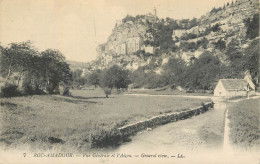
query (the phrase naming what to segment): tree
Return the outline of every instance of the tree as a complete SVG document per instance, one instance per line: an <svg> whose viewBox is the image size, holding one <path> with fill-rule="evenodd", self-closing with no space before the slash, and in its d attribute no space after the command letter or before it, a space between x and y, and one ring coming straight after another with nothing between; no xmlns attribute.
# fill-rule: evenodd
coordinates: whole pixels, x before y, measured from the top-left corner
<svg viewBox="0 0 260 164"><path fill-rule="evenodd" d="M105 70L104 71L101 76L101 83L103 88L108 88L112 90L113 87L117 88L118 91L121 88L127 88L130 83L129 77L129 73L128 71L123 69L116 65L113 66Z"/></svg>
<svg viewBox="0 0 260 164"><path fill-rule="evenodd" d="M185 62L181 59L177 58L170 58L168 62L164 67L163 70L163 76L167 76L168 78L168 85L172 85L174 84L181 85L181 84L183 81L183 76L186 70Z"/></svg>
<svg viewBox="0 0 260 164"><path fill-rule="evenodd" d="M183 82L184 87L187 87L201 89L213 89L214 85L214 83L218 78L219 77L218 74L220 73L221 69L221 64L218 58L214 56L209 52L206 51L196 60L195 61L188 69L185 75L185 82Z"/></svg>
<svg viewBox="0 0 260 164"><path fill-rule="evenodd" d="M201 38L203 39L197 41L196 43L198 48L201 47L205 49L207 49L209 41L208 40L206 37Z"/></svg>
<svg viewBox="0 0 260 164"><path fill-rule="evenodd" d="M259 36L259 14L255 14L252 19L249 18L244 20L244 23L247 29L246 33L246 37L250 39L254 39L254 38Z"/></svg>
<svg viewBox="0 0 260 164"><path fill-rule="evenodd" d="M218 23L214 25L211 29L213 32L217 32L221 30L220 25L219 23Z"/></svg>
<svg viewBox="0 0 260 164"><path fill-rule="evenodd" d="M16 43L12 43L7 47L2 49L2 53L0 63L1 61L1 75L6 78L6 82L13 79L10 79L13 74L13 73L17 73L17 79L16 80L11 82L13 83L17 80L16 86L19 86L20 81L24 75L24 73L30 71L32 68L34 63L33 61L33 57L39 54L38 53L32 46L30 41L25 41L27 42Z"/></svg>
<svg viewBox="0 0 260 164"><path fill-rule="evenodd" d="M100 70L96 70L94 71L89 75L88 76L88 83L95 86L95 89L99 84L100 86L100 74L101 74Z"/></svg>
<svg viewBox="0 0 260 164"><path fill-rule="evenodd" d="M63 93L63 95L70 95L69 89L71 85L72 81L73 77L72 79L72 74L70 70L69 64L65 62L62 62L62 67L61 65L62 69L61 67L62 71L62 80L61 84L64 88Z"/></svg>
<svg viewBox="0 0 260 164"><path fill-rule="evenodd" d="M1 48L0 63L1 70L1 75L6 78L6 84L9 83L15 86L20 89L19 85L22 80L22 90L24 94L28 94L30 95L43 93L43 90L46 90L50 93L59 93L59 86L62 85L68 87L71 83L72 77L70 71L69 65L65 61L65 57L57 50L53 50L49 49L40 53L33 47L30 41L15 43L8 44L10 46Z"/></svg>
<svg viewBox="0 0 260 164"><path fill-rule="evenodd" d="M259 81L260 79L256 79L259 78L259 58L260 56L259 51L260 43L260 39L255 39L257 40L252 41L249 45L245 50L244 52L245 54L243 58L244 62L245 60L244 71L249 71L251 75L254 80L254 82Z"/></svg>
<svg viewBox="0 0 260 164"><path fill-rule="evenodd" d="M243 57L242 49L240 47L240 43L238 39L232 38L232 39L229 44L228 44L226 49L226 53L225 53L230 62L229 67L231 71L230 70L231 74L230 77L235 78L241 78L243 71L244 62L245 62L242 57Z"/></svg>
<svg viewBox="0 0 260 164"><path fill-rule="evenodd" d="M45 89L50 93L60 92L59 91L59 84L63 79L63 66L65 63L65 58L61 52L57 50L47 49L41 53L42 64L43 68L42 70L44 75L45 85Z"/></svg>
<svg viewBox="0 0 260 164"><path fill-rule="evenodd" d="M197 26L198 24L197 18L193 18L190 22L189 25L190 23L190 28Z"/></svg>

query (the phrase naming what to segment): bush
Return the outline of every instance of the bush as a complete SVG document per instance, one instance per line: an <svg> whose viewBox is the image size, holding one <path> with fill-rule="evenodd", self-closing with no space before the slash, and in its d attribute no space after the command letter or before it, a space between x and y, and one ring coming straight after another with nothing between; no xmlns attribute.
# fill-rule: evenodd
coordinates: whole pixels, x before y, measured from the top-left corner
<svg viewBox="0 0 260 164"><path fill-rule="evenodd" d="M105 95L106 93L106 98L108 98L108 95L111 95L111 89L109 88L103 88L104 90Z"/></svg>
<svg viewBox="0 0 260 164"><path fill-rule="evenodd" d="M198 47L197 46L195 42L180 42L180 49L181 49L185 52L189 51L193 51L197 50Z"/></svg>
<svg viewBox="0 0 260 164"><path fill-rule="evenodd" d="M16 85L7 83L5 86L1 87L1 97L5 97L8 98L18 96L20 95L20 92L18 90Z"/></svg>
<svg viewBox="0 0 260 164"><path fill-rule="evenodd" d="M214 32L217 32L221 30L220 26L221 25L217 23L218 24L216 24L210 29Z"/></svg>
<svg viewBox="0 0 260 164"><path fill-rule="evenodd" d="M226 45L225 41L224 41L220 39L218 41L213 43L216 49L218 49L222 51L223 50L225 50L226 46Z"/></svg>
<svg viewBox="0 0 260 164"><path fill-rule="evenodd" d="M69 91L69 87L64 87L63 95L66 96L71 96L71 92Z"/></svg>
<svg viewBox="0 0 260 164"><path fill-rule="evenodd" d="M43 91L38 84L32 84L29 79L25 79L27 80L24 80L22 85L23 93L23 94L28 95L32 95L37 94L35 95L40 95L44 93Z"/></svg>
<svg viewBox="0 0 260 164"><path fill-rule="evenodd" d="M30 85L23 85L23 89L25 94L28 95L33 95L34 93L33 87Z"/></svg>
<svg viewBox="0 0 260 164"><path fill-rule="evenodd" d="M247 29L246 33L246 37L250 39L254 39L254 38L259 36L259 14L255 14L252 19L248 18L249 19L244 20L244 23Z"/></svg>
<svg viewBox="0 0 260 164"><path fill-rule="evenodd" d="M43 93L45 92L41 89L40 88L37 84L34 90L34 94L39 95L45 94Z"/></svg>
<svg viewBox="0 0 260 164"><path fill-rule="evenodd" d="M122 134L121 133L118 129L104 130L103 129L101 130L95 134L92 134L90 139L91 143L91 147L94 148L101 148L111 146L118 146L123 140Z"/></svg>

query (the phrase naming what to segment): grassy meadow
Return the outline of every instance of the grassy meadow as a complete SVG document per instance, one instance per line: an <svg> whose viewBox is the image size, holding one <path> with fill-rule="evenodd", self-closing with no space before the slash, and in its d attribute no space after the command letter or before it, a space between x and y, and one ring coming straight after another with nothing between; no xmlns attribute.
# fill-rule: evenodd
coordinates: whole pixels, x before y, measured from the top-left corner
<svg viewBox="0 0 260 164"><path fill-rule="evenodd" d="M229 114L230 123L231 137L230 135L231 140L236 148L240 148L249 150L257 148L259 151L260 143L260 103L259 98L255 99L247 99L236 103L232 103L228 104Z"/></svg>
<svg viewBox="0 0 260 164"><path fill-rule="evenodd" d="M164 88L150 89L131 89L126 92L129 94L142 94L159 95L177 95L194 96L213 96L213 93L197 93L199 92L195 93L196 92L192 93L188 93L184 91L180 91L176 89L171 89L168 87L162 87ZM205 92L209 92L211 91L207 91Z"/></svg>
<svg viewBox="0 0 260 164"><path fill-rule="evenodd" d="M0 127L0 146L6 149L13 148L17 149L26 147L30 150L44 150L59 149L63 151L73 150L76 151L85 151L90 149L90 135L99 133L102 130L108 130L128 124L149 118L153 116L165 113L173 112L201 105L201 102L207 102L211 100L207 99L187 98L174 97L140 96L113 94L106 98L103 91L99 88L95 89L81 90L71 90L73 96L69 97L58 95L39 95L8 98L0 98Z"/></svg>

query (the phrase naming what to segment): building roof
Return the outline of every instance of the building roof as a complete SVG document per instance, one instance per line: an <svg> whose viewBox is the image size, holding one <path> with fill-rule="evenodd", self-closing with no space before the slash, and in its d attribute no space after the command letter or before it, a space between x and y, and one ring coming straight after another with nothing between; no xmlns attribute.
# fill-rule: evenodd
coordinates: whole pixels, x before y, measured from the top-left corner
<svg viewBox="0 0 260 164"><path fill-rule="evenodd" d="M220 83L221 81L223 85L226 90L240 90L240 91L248 89L247 88L248 82L244 79L220 79Z"/></svg>

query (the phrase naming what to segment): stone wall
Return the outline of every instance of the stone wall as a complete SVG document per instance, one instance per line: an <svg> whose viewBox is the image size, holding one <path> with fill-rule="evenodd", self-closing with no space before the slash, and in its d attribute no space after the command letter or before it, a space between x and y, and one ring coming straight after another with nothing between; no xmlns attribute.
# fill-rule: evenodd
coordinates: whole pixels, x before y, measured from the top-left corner
<svg viewBox="0 0 260 164"><path fill-rule="evenodd" d="M199 107L193 108L186 111L171 113L163 115L156 116L146 120L137 122L133 124L127 125L118 129L121 133L124 136L128 136L133 135L139 131L140 131L144 130L148 128L152 128L157 126L166 124L172 122L189 118L193 116L195 116L205 112L211 108L215 107L214 106L214 102L209 102Z"/></svg>
<svg viewBox="0 0 260 164"><path fill-rule="evenodd" d="M214 102L209 102L199 107L195 108L185 111L180 112L172 113L156 116L147 120L142 121L119 128L115 128L111 130L105 131L100 131L100 132L96 134L92 134L89 139L92 148L100 148L113 146L117 146L126 141L129 141L129 137L136 134L138 132L144 130L148 128L152 128L157 126L166 124L172 122L185 119L205 112L214 106Z"/></svg>

